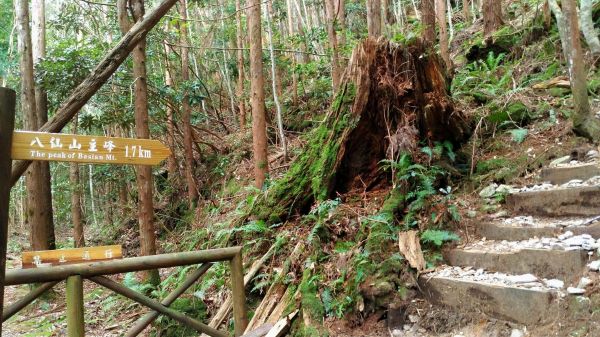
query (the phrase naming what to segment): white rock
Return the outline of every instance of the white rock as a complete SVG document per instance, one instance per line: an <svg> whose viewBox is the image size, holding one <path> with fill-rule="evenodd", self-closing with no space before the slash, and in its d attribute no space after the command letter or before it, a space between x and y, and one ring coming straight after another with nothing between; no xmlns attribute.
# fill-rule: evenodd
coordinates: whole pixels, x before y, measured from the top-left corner
<svg viewBox="0 0 600 337"><path fill-rule="evenodd" d="M592 280L586 277L582 277L579 282L577 288L584 289L590 284L592 283Z"/></svg>
<svg viewBox="0 0 600 337"><path fill-rule="evenodd" d="M566 155L568 156L561 157L556 159L551 162L550 162L549 166L551 167L555 167L561 164L567 163L571 157L570 155Z"/></svg>
<svg viewBox="0 0 600 337"><path fill-rule="evenodd" d="M559 241L560 240L564 240L573 236L574 235L572 231L566 231L566 232L558 236Z"/></svg>
<svg viewBox="0 0 600 337"><path fill-rule="evenodd" d="M495 193L498 186L498 185L494 183L484 188L480 191L479 196L483 198L491 198Z"/></svg>
<svg viewBox="0 0 600 337"><path fill-rule="evenodd" d="M507 277L509 281L517 284L522 283L526 283L535 282L539 279L537 277L531 274L524 274L522 275L511 275Z"/></svg>
<svg viewBox="0 0 600 337"><path fill-rule="evenodd" d="M496 189L496 193L507 194L512 193L514 189L512 186L508 185L500 184Z"/></svg>
<svg viewBox="0 0 600 337"><path fill-rule="evenodd" d="M562 289L564 286L564 282L560 280L556 279L551 279L545 281L546 286L551 287L549 288Z"/></svg>
<svg viewBox="0 0 600 337"><path fill-rule="evenodd" d="M574 295L580 295L585 293L585 289L578 288L572 287L568 287L567 290L568 293Z"/></svg>
<svg viewBox="0 0 600 337"><path fill-rule="evenodd" d="M524 334L521 330L517 329L513 329L511 333L510 337L523 337L524 335Z"/></svg>
<svg viewBox="0 0 600 337"><path fill-rule="evenodd" d="M569 246L581 246L585 244L588 240L585 239L580 236L576 236L563 240L563 243Z"/></svg>
<svg viewBox="0 0 600 337"><path fill-rule="evenodd" d="M600 269L600 260L595 260L597 261L593 261L588 264L588 268L593 271L599 271Z"/></svg>
<svg viewBox="0 0 600 337"><path fill-rule="evenodd" d="M410 322L413 323L417 323L419 321L419 317L416 315L409 315L408 317Z"/></svg>

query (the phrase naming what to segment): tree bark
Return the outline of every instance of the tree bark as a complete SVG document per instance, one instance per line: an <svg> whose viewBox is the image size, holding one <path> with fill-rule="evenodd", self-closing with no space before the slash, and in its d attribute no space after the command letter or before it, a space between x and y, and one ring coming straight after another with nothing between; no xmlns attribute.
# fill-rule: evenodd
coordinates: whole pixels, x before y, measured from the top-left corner
<svg viewBox="0 0 600 337"><path fill-rule="evenodd" d="M382 32L381 21L381 0L367 0L367 21L368 35L371 37L377 37L381 36Z"/></svg>
<svg viewBox="0 0 600 337"><path fill-rule="evenodd" d="M119 67L127 57L131 51L140 40L145 37L149 30L152 29L177 0L163 0L146 16L142 22L134 26L107 54L92 71L89 76L76 87L70 95L59 107L51 120L39 129L43 132L59 132L87 102ZM14 186L21 176L27 169L32 162L21 160L13 163L10 185Z"/></svg>
<svg viewBox="0 0 600 337"><path fill-rule="evenodd" d="M436 12L436 16L439 27L439 38L440 52L445 64L446 70L450 73L453 67L449 52L449 43L447 26L446 17L446 10L447 12L446 4L446 0L436 0L436 4L435 8Z"/></svg>
<svg viewBox="0 0 600 337"><path fill-rule="evenodd" d="M467 24L470 20L471 18L470 3L469 5L470 0L466 0L462 0L462 10L465 24L466 22ZM471 0L472 1L474 0Z"/></svg>
<svg viewBox="0 0 600 337"><path fill-rule="evenodd" d="M577 11L577 4L575 0L562 0L562 9L564 18L568 27L568 40L569 56L568 60L570 81L574 104L573 123L574 131L578 134L592 140L596 141L600 140L600 124L592 112L589 102L587 90L587 75L584 64L583 55L580 39L580 35Z"/></svg>
<svg viewBox="0 0 600 337"><path fill-rule="evenodd" d="M153 187L152 167L140 165L136 167L136 179L139 199L138 204L138 218L140 234L140 253L142 256L153 255L157 254L155 229L154 226ZM146 66L146 41L144 37L132 51L133 61L134 93L134 103L135 129L137 138L148 139L150 135L148 117L148 96ZM143 18L145 13L144 4L144 0L118 0L119 7L119 20L122 32L125 34L130 28L132 24L129 20L127 13L127 7L130 8L134 23L140 22ZM160 283L160 278L157 270L149 270L143 274L143 281L149 283L156 285Z"/></svg>
<svg viewBox="0 0 600 337"><path fill-rule="evenodd" d="M436 44L435 15L435 7L434 0L421 0L421 13L423 28L422 37L424 41L428 44L432 46Z"/></svg>
<svg viewBox="0 0 600 337"><path fill-rule="evenodd" d="M335 22L338 25L340 33L338 39L339 45L343 47L346 45L346 21L345 4L345 0L334 0L335 6Z"/></svg>
<svg viewBox="0 0 600 337"><path fill-rule="evenodd" d="M82 193L82 187L80 183L80 178L79 163L70 163L70 169L69 173L71 189L71 214L73 225L73 230L74 246L77 247L85 247L84 228L81 203ZM77 135L77 127L78 121L77 116L73 120L73 133Z"/></svg>
<svg viewBox="0 0 600 337"><path fill-rule="evenodd" d="M261 5L259 0L250 0L247 17L248 18L250 49L250 66L251 88L252 124L254 163L255 184L257 188L262 188L268 172L267 145L265 108L264 105L265 100L263 67L262 56L261 17Z"/></svg>
<svg viewBox="0 0 600 337"><path fill-rule="evenodd" d="M483 10L484 32L484 36L489 36L495 32L503 24L502 13L502 2L497 0L483 0Z"/></svg>
<svg viewBox="0 0 600 337"><path fill-rule="evenodd" d="M177 179L179 175L177 166L177 162L175 157L176 149L175 137L174 114L173 107L168 103L166 107L167 127L167 135L166 133L167 144L171 151L171 153L167 160L167 170L169 179L173 180ZM165 39L163 42L165 51L165 85L170 88L174 89L174 84L172 70L169 57L172 50Z"/></svg>
<svg viewBox="0 0 600 337"><path fill-rule="evenodd" d="M52 216L51 206L49 210L46 201L42 195L46 196L50 191L44 183L44 166L39 161L32 165L27 174L26 180L27 196L27 221L30 226L30 244L32 250L41 250L54 249L55 245L54 229L52 221L48 222L48 216ZM20 55L21 83L21 109L23 113L24 129L29 130L38 130L39 123L35 93L31 30L29 26L29 2L25 0L17 0L15 13L18 21L18 47Z"/></svg>
<svg viewBox="0 0 600 337"><path fill-rule="evenodd" d="M185 172L187 184L190 209L193 207L198 197L198 190L194 173L194 167L193 136L193 132L191 124L191 107L189 102L188 87L190 78L189 67L189 48L185 47L189 44L188 38L187 17L187 0L180 0L179 13L182 20L180 24L181 60L181 69L184 94L182 100L182 120L184 135L184 146Z"/></svg>
<svg viewBox="0 0 600 337"><path fill-rule="evenodd" d="M337 36L335 28L336 16L334 5L334 0L324 0L327 17L327 31L329 40L329 44L331 49L332 75L332 83L334 95L336 93L339 87L340 82L341 78L341 68L339 62L338 49L338 45Z"/></svg>
<svg viewBox="0 0 600 337"><path fill-rule="evenodd" d="M243 49L244 47L243 38L242 15L241 4L241 0L236 0L236 47L238 48L237 53L238 77L236 90L238 99L238 105L240 126L240 130L244 133L246 126L246 109L244 95L244 53Z"/></svg>
<svg viewBox="0 0 600 337"><path fill-rule="evenodd" d="M594 22L592 16L592 5L593 5L591 0L581 0L580 8L581 24L581 29L585 37L588 46L593 54L600 54L600 41L598 37L598 34L594 27Z"/></svg>

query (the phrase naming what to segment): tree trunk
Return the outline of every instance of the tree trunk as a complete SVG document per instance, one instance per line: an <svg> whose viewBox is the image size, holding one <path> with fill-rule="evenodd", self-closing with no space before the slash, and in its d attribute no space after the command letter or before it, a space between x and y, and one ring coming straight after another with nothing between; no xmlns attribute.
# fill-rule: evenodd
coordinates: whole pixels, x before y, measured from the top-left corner
<svg viewBox="0 0 600 337"><path fill-rule="evenodd" d="M436 16L439 27L439 38L440 52L446 66L446 70L450 73L453 67L449 52L449 43L447 26L446 19L446 0L436 0L436 4L435 8L436 12Z"/></svg>
<svg viewBox="0 0 600 337"><path fill-rule="evenodd" d="M266 15L267 20L267 30L269 49L271 67L272 79L272 84L273 98L276 108L276 114L277 124L279 136L283 150L284 160L287 161L288 157L287 148L287 144L283 127L282 114L283 116L282 108L280 103L279 98L277 87L277 79L279 76L277 69L276 62L273 45L273 35L271 21L271 17L275 17L272 14L272 8L270 8L270 1L266 4L269 9L268 15Z"/></svg>
<svg viewBox="0 0 600 337"><path fill-rule="evenodd" d="M40 183L38 192L39 196L39 206L43 212L42 216L43 220L40 226L44 226L48 228L49 242L55 242L53 215L51 178L49 161L42 161L36 164L40 166ZM45 0L32 0L32 53L34 67L46 56L46 35L45 12ZM38 127L45 124L48 120L48 100L46 90L40 86L35 85L35 92Z"/></svg>
<svg viewBox="0 0 600 337"><path fill-rule="evenodd" d="M339 45L343 48L346 44L346 23L345 4L345 0L334 0L335 6L335 21L339 28L340 33L338 39Z"/></svg>
<svg viewBox="0 0 600 337"><path fill-rule="evenodd" d="M551 28L551 20L552 20L550 7L549 5L549 1L547 0L545 2L544 0L543 9L542 7L543 17L544 27L546 30L550 30Z"/></svg>
<svg viewBox="0 0 600 337"><path fill-rule="evenodd" d="M184 94L182 100L182 116L184 139L185 174L187 183L189 204L191 210L198 197L198 190L196 180L194 174L194 167L193 136L193 132L191 124L191 107L189 102L188 89L188 81L190 80L189 67L189 51L187 47L189 43L188 37L187 6L187 0L180 0L179 11L182 20L180 26L181 62L181 69Z"/></svg>
<svg viewBox="0 0 600 337"><path fill-rule="evenodd" d="M166 133L167 144L171 151L171 153L167 160L167 166L168 178L173 181L179 177L179 174L175 154L176 152L175 135L174 114L173 107L170 105L175 103L171 102L166 106L167 128L167 135ZM163 41L165 52L165 85L170 88L174 89L174 84L171 66L169 56L171 54L172 48L168 45L166 40Z"/></svg>
<svg viewBox="0 0 600 337"><path fill-rule="evenodd" d="M377 37L381 36L382 32L381 21L381 0L367 0L367 17L368 35L371 37Z"/></svg>
<svg viewBox="0 0 600 337"><path fill-rule="evenodd" d="M436 44L435 15L435 9L434 0L421 0L421 13L423 28L422 37L424 41L428 44L432 46Z"/></svg>
<svg viewBox="0 0 600 337"><path fill-rule="evenodd" d="M140 254L143 256L157 254L155 227L154 229L153 184L152 167L140 165L136 167L136 178L139 198L138 205L138 217L140 233ZM137 138L148 139L150 135L148 117L148 96L146 66L146 41L144 37L132 51L133 60L134 96L135 128ZM128 17L126 8L130 7L133 18L133 22L138 22L142 20L145 12L144 5L144 0L129 0L127 7L126 0L118 0L119 20L122 32L126 33L132 25ZM157 270L150 270L143 273L143 281L152 284L156 285L160 283L160 278Z"/></svg>
<svg viewBox="0 0 600 337"><path fill-rule="evenodd" d="M253 144L254 164L255 184L257 188L262 188L268 172L266 120L264 102L265 102L264 81L262 54L261 19L261 5L259 0L250 0L248 12L247 16L249 29L250 55L251 98L252 114L252 124Z"/></svg>
<svg viewBox="0 0 600 337"><path fill-rule="evenodd" d="M71 188L71 214L73 225L73 229L74 247L84 247L85 245L83 220L81 203L82 193L82 187L80 183L80 178L79 163L70 163L69 175ZM77 134L77 129L78 119L76 115L73 121L73 134Z"/></svg>
<svg viewBox="0 0 600 337"><path fill-rule="evenodd" d="M568 60L570 80L574 103L573 124L574 131L578 134L592 140L596 141L600 140L600 122L595 117L591 110L588 97L587 88L587 73L585 69L580 39L580 35L577 11L577 4L575 0L562 0L562 7L564 18L568 27L568 40L569 56Z"/></svg>
<svg viewBox="0 0 600 337"><path fill-rule="evenodd" d="M244 54L243 50L244 46L243 39L242 14L241 5L241 0L236 0L236 47L238 48L237 53L238 76L237 87L236 89L238 100L239 120L240 124L240 130L244 133L246 126L246 109L244 95Z"/></svg>
<svg viewBox="0 0 600 337"><path fill-rule="evenodd" d="M462 10L465 24L469 22L471 18L471 14L469 0L462 0ZM470 0L472 1L474 0Z"/></svg>
<svg viewBox="0 0 600 337"><path fill-rule="evenodd" d="M380 161L387 158L388 149L392 146L399 151L418 152L420 141L427 143L448 140L457 146L469 137L470 125L461 112L455 109L448 92L448 83L437 55L427 52L428 45L414 44L407 47L397 45L381 39L370 38L358 45L354 51L338 92L324 122L307 137L309 141L304 150L290 167L286 175L271 186L268 192L259 198L248 212L253 218L273 223L284 221L287 217L307 212L315 201L323 201L356 188L365 189L375 188L388 178L381 170Z"/></svg>
<svg viewBox="0 0 600 337"><path fill-rule="evenodd" d="M332 65L332 83L334 95L336 93L339 87L340 82L341 78L341 71L339 62L338 51L338 46L337 37L335 29L335 20L336 14L334 10L334 0L325 0L325 6L327 17L327 30L332 57L331 59Z"/></svg>
<svg viewBox="0 0 600 337"><path fill-rule="evenodd" d="M489 36L495 32L503 24L502 13L502 2L497 0L483 0L483 10L484 32L484 36Z"/></svg>
<svg viewBox="0 0 600 337"><path fill-rule="evenodd" d="M39 125L35 93L31 32L29 25L29 2L26 0L18 0L16 3L15 13L18 21L18 47L20 55L21 83L21 109L23 113L24 128L27 130L37 130ZM26 184L28 198L27 203L27 221L30 226L30 239L31 249L36 250L40 250L55 249L54 229L51 222L47 222L48 216L52 214L51 209L47 209L47 204L41 204L45 200L40 196L51 191L41 187L44 183L43 165L39 162L34 162L27 173Z"/></svg>
<svg viewBox="0 0 600 337"><path fill-rule="evenodd" d="M592 0L581 0L580 8L581 24L581 29L584 35L589 48L595 54L600 54L600 41L598 37L598 34L594 27L594 22L592 16Z"/></svg>

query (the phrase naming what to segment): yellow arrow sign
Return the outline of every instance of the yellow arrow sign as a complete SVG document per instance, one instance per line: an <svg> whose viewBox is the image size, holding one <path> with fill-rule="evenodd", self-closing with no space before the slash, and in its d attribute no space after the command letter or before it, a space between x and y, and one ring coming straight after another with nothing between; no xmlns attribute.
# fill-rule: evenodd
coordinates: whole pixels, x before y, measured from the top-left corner
<svg viewBox="0 0 600 337"><path fill-rule="evenodd" d="M49 133L22 131L15 131L13 136L12 159L23 160L62 161L72 162L118 164L153 165L158 164L170 155L170 150L160 142L155 140L109 137Z"/></svg>

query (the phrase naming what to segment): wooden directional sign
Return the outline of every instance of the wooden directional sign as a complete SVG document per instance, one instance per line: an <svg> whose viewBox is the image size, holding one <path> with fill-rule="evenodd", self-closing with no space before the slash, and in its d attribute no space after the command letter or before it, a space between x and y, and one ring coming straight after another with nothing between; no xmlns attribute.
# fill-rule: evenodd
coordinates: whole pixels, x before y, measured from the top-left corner
<svg viewBox="0 0 600 337"><path fill-rule="evenodd" d="M120 245L112 245L110 246L104 246L88 247L69 249L50 250L40 251L31 251L22 253L22 269L41 267L61 265L109 260L118 259L122 259L122 249Z"/></svg>
<svg viewBox="0 0 600 337"><path fill-rule="evenodd" d="M13 136L12 159L25 160L60 161L91 163L150 165L158 164L170 155L170 150L160 142L156 140L77 135L21 131L15 131Z"/></svg>

